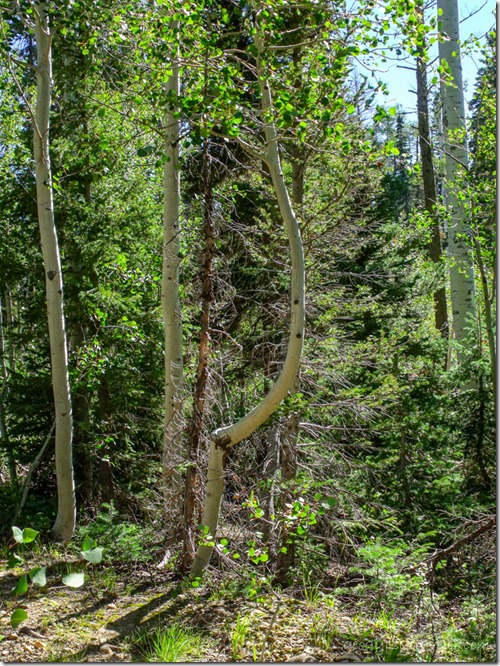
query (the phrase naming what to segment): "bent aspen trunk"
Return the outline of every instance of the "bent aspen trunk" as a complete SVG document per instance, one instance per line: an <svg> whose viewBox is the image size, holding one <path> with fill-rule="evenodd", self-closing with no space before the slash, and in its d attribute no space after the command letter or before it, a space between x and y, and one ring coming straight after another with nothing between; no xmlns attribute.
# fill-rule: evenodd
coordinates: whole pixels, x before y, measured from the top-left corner
<svg viewBox="0 0 500 666"><path fill-rule="evenodd" d="M46 3L34 4L35 31L37 58L37 89L34 136L34 152L38 216L45 275L53 392L55 408L55 455L58 501L58 509L53 531L55 538L67 541L73 536L76 520L76 508L72 453L72 408L69 383L67 344L63 305L63 282L60 255L54 214L49 147L49 135L52 77L51 36Z"/></svg>
<svg viewBox="0 0 500 666"><path fill-rule="evenodd" d="M221 499L224 487L224 466L226 456L233 446L250 435L271 416L293 386L299 369L303 345L304 327L305 275L303 246L298 222L292 206L283 175L278 147L278 138L272 116L272 99L269 84L265 76L262 58L264 47L260 37L256 34L255 43L258 52L257 61L257 72L261 93L261 105L266 146L266 157L278 203L289 241L292 268L291 272L290 307L290 332L287 353L282 370L276 382L263 400L236 423L216 430L212 433L209 456L207 486L204 510L203 525L208 531L204 536L204 540L199 546L191 570L191 577L200 576L210 559L213 550L219 516Z"/></svg>

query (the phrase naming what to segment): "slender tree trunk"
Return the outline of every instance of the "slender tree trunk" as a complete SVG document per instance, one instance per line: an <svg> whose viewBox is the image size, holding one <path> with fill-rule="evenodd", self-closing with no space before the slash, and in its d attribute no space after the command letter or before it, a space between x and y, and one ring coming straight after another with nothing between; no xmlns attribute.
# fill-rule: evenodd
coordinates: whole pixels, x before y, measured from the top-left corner
<svg viewBox="0 0 500 666"><path fill-rule="evenodd" d="M49 24L47 5L42 2L33 6L37 56L37 89L34 136L34 148L38 217L46 280L46 292L53 388L55 408L55 453L58 499L58 509L53 531L55 538L68 541L75 531L76 509L72 454L72 409L69 383L68 356L63 304L63 283L60 256L54 214L49 147L49 135L52 77L51 36Z"/></svg>
<svg viewBox="0 0 500 666"><path fill-rule="evenodd" d="M263 540L269 547L269 551L275 552L273 547L275 542L274 529L274 521L273 516L275 512L274 507L276 488L276 479L280 461L280 432L281 428L279 423L274 423L265 434L266 453L262 466L262 479L266 484L266 486L258 490L259 505L263 510L264 514L260 529L263 534Z"/></svg>
<svg viewBox="0 0 500 666"><path fill-rule="evenodd" d="M429 246L430 258L439 270L443 265L443 254L441 240L441 232L436 207L438 202L429 123L428 93L426 65L423 55L423 47L417 57L416 77L417 87L418 127L425 209L432 221L431 238ZM446 290L444 284L434 291L433 297L436 329L441 333L443 337L448 338L448 318L447 311ZM421 12L423 22L423 6ZM443 279L440 273L440 283Z"/></svg>
<svg viewBox="0 0 500 666"><path fill-rule="evenodd" d="M453 84L447 84L444 80L441 87L446 171L446 202L450 215L448 231L448 250L450 258L450 280L454 335L458 344L457 357L459 364L467 357L467 343L472 339L476 313L474 269L471 248L471 232L468 220L469 207L468 202L461 198L460 181L468 167L468 156L465 117L465 111L459 37L459 13L457 0L438 0L437 4L440 27L439 54L440 64L448 64Z"/></svg>
<svg viewBox="0 0 500 666"><path fill-rule="evenodd" d="M282 432L280 461L281 465L281 481L283 487L281 501L282 510L292 499L292 492L291 485L296 477L298 469L297 462L297 448L299 437L299 430L300 416L298 412L292 412L286 419ZM302 214L304 199L305 158L300 148L294 144L290 148L292 160L292 202L295 210ZM287 527L283 522L281 533L281 546L277 555L277 579L284 583L288 581L289 573L295 562L295 556L296 546L294 538L289 535ZM293 392L300 392L300 367L294 382Z"/></svg>
<svg viewBox="0 0 500 666"><path fill-rule="evenodd" d="M205 140L203 148L203 164L202 177L204 189L204 235L205 243L203 261L202 292L201 294L202 306L200 329L199 353L193 404L193 412L189 429L188 452L189 463L186 478L184 525L185 532L183 542L184 546L183 569L188 570L192 563L196 551L195 537L196 523L195 519L196 501L196 489L198 485L199 459L209 366L210 344L210 316L211 304L214 298L213 291L213 260L215 245L214 211L210 164L209 141Z"/></svg>
<svg viewBox="0 0 500 666"><path fill-rule="evenodd" d="M166 87L168 97L165 115L165 147L166 161L164 167L163 261L162 276L162 305L164 325L165 389L164 418L164 429L162 463L164 499L168 519L171 524L181 528L183 517L184 475L182 467L186 461L186 453L182 444L183 428L182 400L183 374L182 324L179 297L180 233L180 208L179 141L180 125L176 113L180 88L178 54L176 54L172 64L172 74L169 78Z"/></svg>
<svg viewBox="0 0 500 666"><path fill-rule="evenodd" d="M494 289L490 290L488 286L488 281L484 264L481 252L481 245L477 236L474 240L474 244L476 259L480 274L483 295L485 318L487 336L490 359L491 377L494 403L496 406L497 396L496 355L496 343L494 331L494 326L492 309L492 305L494 298Z"/></svg>
<svg viewBox="0 0 500 666"><path fill-rule="evenodd" d="M266 156L281 215L285 225L290 246L292 268L291 283L291 318L290 335L286 358L280 375L263 401L234 424L217 429L212 433L209 457L207 485L203 521L203 525L208 531L206 539L198 548L191 571L191 577L200 576L210 559L216 534L222 494L224 487L224 467L227 454L239 442L247 437L269 418L292 388L299 369L303 343L305 321L304 312L305 278L303 246L299 227L286 186L281 166L276 129L272 117L272 101L270 87L265 75L262 60L264 46L259 35L255 34L255 41L258 53L257 60L257 74L261 91L261 104L266 147Z"/></svg>
<svg viewBox="0 0 500 666"><path fill-rule="evenodd" d="M3 310L2 297L3 296L0 292L0 359L1 369L2 387L0 391L0 441L2 449L6 452L10 480L14 483L17 479L16 463L8 434L4 406L4 397L7 389L8 373L7 348L5 341L5 331Z"/></svg>

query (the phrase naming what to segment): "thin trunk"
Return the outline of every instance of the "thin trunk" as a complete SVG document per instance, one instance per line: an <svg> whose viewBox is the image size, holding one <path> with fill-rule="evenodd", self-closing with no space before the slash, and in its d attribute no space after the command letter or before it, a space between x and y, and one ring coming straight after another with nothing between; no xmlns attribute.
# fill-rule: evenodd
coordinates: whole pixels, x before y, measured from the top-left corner
<svg viewBox="0 0 500 666"><path fill-rule="evenodd" d="M474 243L476 259L480 274L483 296L486 328L490 358L490 369L494 403L496 406L497 394L496 357L496 346L492 308L492 304L494 299L493 288L491 295L488 285L488 281L484 264L482 257L480 240L476 236Z"/></svg>
<svg viewBox="0 0 500 666"><path fill-rule="evenodd" d="M206 395L210 349L210 318L211 304L214 298L213 291L213 260L215 245L214 211L209 148L209 142L205 140L203 150L203 166L202 175L204 190L204 238L205 242L203 262L202 290L201 294L202 306L200 329L199 353L193 404L193 413L189 429L188 450L188 458L189 462L186 478L184 518L184 537L183 542L184 548L183 569L188 570L194 558L196 548L195 540L196 520L195 522L196 496L195 492L198 485L199 459Z"/></svg>
<svg viewBox="0 0 500 666"><path fill-rule="evenodd" d="M261 104L266 146L266 156L281 215L285 225L290 247L292 268L291 283L291 298L290 335L286 358L281 372L276 382L261 403L234 424L217 429L212 433L209 458L207 485L203 521L203 525L208 530L206 541L199 546L191 570L191 577L200 576L210 559L216 534L221 500L224 487L224 467L227 454L239 442L247 437L271 416L292 388L299 369L302 351L305 321L304 311L305 289L305 278L303 246L299 227L286 186L281 166L276 129L272 117L272 100L269 84L265 76L262 62L263 44L258 34L254 37L257 50L257 74L262 97Z"/></svg>
<svg viewBox="0 0 500 666"><path fill-rule="evenodd" d="M291 486L297 475L298 468L297 463L297 453L299 434L300 415L296 411L287 417L283 429L283 435L281 441L281 475L282 489L281 506L283 511L286 504L292 501L293 495ZM292 202L296 211L301 214L303 209L304 197L305 159L301 149L295 144L291 144L290 151L292 162ZM294 538L289 535L287 525L282 522L282 527L280 548L277 557L277 579L284 583L288 582L289 574L295 562L296 546ZM300 367L294 382L293 392L300 392ZM298 66L297 60L294 66Z"/></svg>
<svg viewBox="0 0 500 666"><path fill-rule="evenodd" d="M299 430L299 413L294 413L288 417L283 430L283 436L281 442L281 478L282 488L281 507L283 514L285 511L285 506L293 500L293 494L291 486L297 474L297 449ZM280 549L277 556L277 561L276 574L279 581L285 584L290 582L289 578L291 569L295 565L296 548L295 537L290 534L290 526L284 522L282 526L280 544ZM298 386L298 376L294 385Z"/></svg>
<svg viewBox="0 0 500 666"><path fill-rule="evenodd" d="M450 258L450 280L454 335L457 342L457 357L459 364L467 358L467 343L471 341L476 319L474 268L470 245L471 233L468 219L469 205L461 196L459 191L460 181L468 167L468 158L463 87L459 37L459 16L457 0L438 0L437 6L441 37L439 41L439 58L441 65L445 61L449 67L452 80L451 85L443 81L441 88L446 170L446 202L450 215L448 234L448 250Z"/></svg>
<svg viewBox="0 0 500 666"><path fill-rule="evenodd" d="M182 467L185 463L186 457L182 442L183 425L182 402L183 378L182 324L179 297L180 233L180 205L179 146L180 124L176 114L180 89L178 54L175 54L172 66L172 73L166 85L166 89L168 97L165 114L165 147L166 161L164 167L163 261L162 274L162 304L164 327L165 380L164 425L162 464L164 498L167 519L174 530L182 526L184 483Z"/></svg>
<svg viewBox="0 0 500 666"><path fill-rule="evenodd" d="M53 531L55 538L68 541L75 531L76 509L72 454L72 409L69 382L67 345L63 304L63 283L60 256L54 214L49 145L49 133L52 77L51 36L48 17L47 5L43 2L33 6L37 56L37 89L34 136L34 148L38 217L46 280L46 292L52 376L55 410L55 451L58 503L58 509Z"/></svg>
<svg viewBox="0 0 500 666"><path fill-rule="evenodd" d="M87 386L84 385L74 392L73 399L74 441L75 464L79 497L89 503L92 501L93 497L93 448L89 436L89 394ZM70 347L75 353L80 349L84 342L84 334L82 324L75 324L70 335Z"/></svg>
<svg viewBox="0 0 500 666"><path fill-rule="evenodd" d="M424 194L424 201L425 209L432 221L431 238L429 246L430 258L439 270L443 265L443 253L441 239L441 232L436 207L438 201L429 124L428 91L426 65L422 52L425 44L417 58L416 76L417 88L418 127ZM444 284L434 291L433 297L436 329L447 339L449 334L446 295L446 290ZM440 283L444 277L440 275ZM422 9L422 22L423 20L423 7Z"/></svg>
<svg viewBox="0 0 500 666"><path fill-rule="evenodd" d="M8 374L7 353L5 337L5 331L2 298L2 294L0 294L0 361L1 367L2 387L0 393L0 439L1 447L6 453L10 479L12 483L17 480L16 463L8 433L5 415L4 402L4 396L7 388Z"/></svg>
<svg viewBox="0 0 500 666"><path fill-rule="evenodd" d="M276 423L265 433L266 452L262 467L262 480L266 485L258 490L258 496L259 504L264 513L260 528L260 530L263 534L263 541L269 546L269 550L273 551L274 539L274 501L276 488L276 480L280 459L280 424Z"/></svg>

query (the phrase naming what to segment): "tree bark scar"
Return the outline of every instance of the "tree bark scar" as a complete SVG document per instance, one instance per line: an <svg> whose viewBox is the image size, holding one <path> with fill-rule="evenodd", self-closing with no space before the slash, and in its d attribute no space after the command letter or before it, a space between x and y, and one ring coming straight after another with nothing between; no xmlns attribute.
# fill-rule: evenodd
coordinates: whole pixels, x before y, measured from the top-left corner
<svg viewBox="0 0 500 666"><path fill-rule="evenodd" d="M231 445L231 438L227 435L224 436L215 440L215 447L223 449L224 451L228 451L230 449Z"/></svg>
<svg viewBox="0 0 500 666"><path fill-rule="evenodd" d="M56 275L56 271L51 270L47 272L47 277L50 281L54 279Z"/></svg>

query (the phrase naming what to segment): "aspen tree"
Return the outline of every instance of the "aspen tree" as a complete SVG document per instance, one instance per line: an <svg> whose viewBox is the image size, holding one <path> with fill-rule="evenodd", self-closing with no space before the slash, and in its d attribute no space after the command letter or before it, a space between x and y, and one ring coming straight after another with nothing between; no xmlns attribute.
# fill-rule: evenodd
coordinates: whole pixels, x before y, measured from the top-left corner
<svg viewBox="0 0 500 666"><path fill-rule="evenodd" d="M34 28L37 58L37 90L34 120L34 152L38 217L45 274L46 292L53 390L55 411L55 455L58 501L58 508L53 533L57 539L68 541L73 536L76 520L76 508L72 453L73 426L72 421L72 407L69 382L67 341L66 336L63 302L63 281L60 254L54 212L49 135L52 80L52 69L51 36L47 3L33 3Z"/></svg>
<svg viewBox="0 0 500 666"><path fill-rule="evenodd" d="M278 138L272 114L273 104L269 82L267 79L264 64L265 44L257 22L254 43L257 50L256 70L261 96L261 108L265 141L265 160L270 173L279 208L287 232L292 267L290 297L290 332L286 357L279 377L269 392L262 401L234 424L216 429L211 436L208 466L207 485L203 517L204 537L198 548L191 570L191 577L198 577L208 564L211 556L218 523L221 500L224 488L224 470L226 456L235 445L250 435L273 414L282 401L293 387L299 370L302 351L305 321L305 275L303 246L298 222L289 196L282 169L278 145Z"/></svg>
<svg viewBox="0 0 500 666"><path fill-rule="evenodd" d="M162 465L165 503L168 511L177 523L182 517L184 484L181 466L185 463L186 457L182 444L183 432L182 400L183 374L182 323L179 298L180 232L180 183L179 160L179 139L180 125L177 112L180 88L178 47L176 46L171 67L172 72L166 84L167 100L164 117L165 123L164 203L163 226L163 256L161 297L164 326L164 356L165 360L164 403L164 428Z"/></svg>
<svg viewBox="0 0 500 666"><path fill-rule="evenodd" d="M469 204L464 195L459 191L458 184L463 172L468 169L468 155L465 116L465 109L460 48L459 19L458 0L437 0L438 21L440 25L439 56L440 64L451 75L451 82L442 81L441 89L446 171L446 202L450 217L448 228L448 250L450 261L450 280L453 332L458 345L458 363L462 362L467 354L466 342L472 337L470 330L475 324L476 313L474 268L472 252L470 246L471 231L469 221Z"/></svg>

